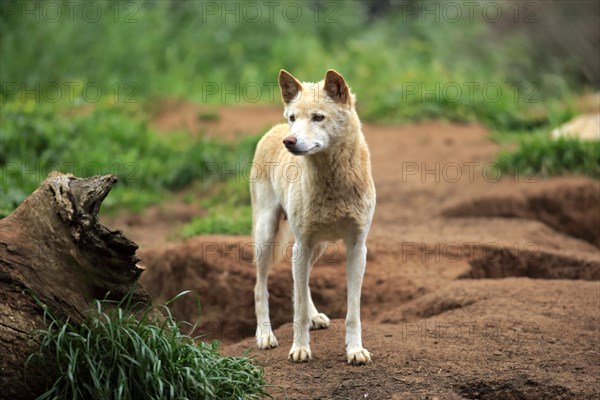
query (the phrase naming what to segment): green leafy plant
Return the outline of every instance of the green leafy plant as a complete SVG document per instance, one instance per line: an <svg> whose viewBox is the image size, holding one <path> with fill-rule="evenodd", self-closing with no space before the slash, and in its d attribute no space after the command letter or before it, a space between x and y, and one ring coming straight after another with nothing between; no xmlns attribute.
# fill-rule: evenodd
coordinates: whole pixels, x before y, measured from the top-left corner
<svg viewBox="0 0 600 400"><path fill-rule="evenodd" d="M47 371L56 371L57 375L53 385L37 399L131 400L136 399L258 399L266 396L263 369L247 357L224 357L219 354L217 340L209 344L181 333L181 324L175 321L166 305L161 307L149 306L140 309L125 302L117 303L106 300L95 300L93 309L80 325L69 321L61 321L46 309L44 313L48 328L34 332L34 337L40 344L38 352L30 356L27 363L42 363ZM161 310L165 316L156 316Z"/></svg>

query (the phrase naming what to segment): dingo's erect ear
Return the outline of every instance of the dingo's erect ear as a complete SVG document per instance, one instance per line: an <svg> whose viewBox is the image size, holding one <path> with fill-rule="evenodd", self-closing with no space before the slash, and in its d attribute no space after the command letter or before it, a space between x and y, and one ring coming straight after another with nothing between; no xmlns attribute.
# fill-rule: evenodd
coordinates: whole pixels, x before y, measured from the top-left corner
<svg viewBox="0 0 600 400"><path fill-rule="evenodd" d="M288 72L282 69L281 68L279 75L279 84L281 91L284 103L289 104L303 88L300 82Z"/></svg>
<svg viewBox="0 0 600 400"><path fill-rule="evenodd" d="M343 103L350 104L350 95L348 87L344 79L341 74L334 70L331 69L327 71L324 82L324 89L328 96L332 98L334 101Z"/></svg>

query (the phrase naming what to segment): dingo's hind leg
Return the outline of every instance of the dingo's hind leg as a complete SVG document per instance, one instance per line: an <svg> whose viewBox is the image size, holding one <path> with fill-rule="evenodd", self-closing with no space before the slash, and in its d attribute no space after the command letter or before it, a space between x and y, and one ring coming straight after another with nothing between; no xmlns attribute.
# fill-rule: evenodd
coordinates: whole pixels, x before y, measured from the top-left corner
<svg viewBox="0 0 600 400"><path fill-rule="evenodd" d="M310 327L311 330L322 329L329 327L330 323L330 319L324 313L320 313L316 308L313 302L311 293L309 287L309 295L308 299L309 307L309 314L311 322ZM317 245L313 253L311 261L311 268L321 255L327 246L327 242L322 242Z"/></svg>

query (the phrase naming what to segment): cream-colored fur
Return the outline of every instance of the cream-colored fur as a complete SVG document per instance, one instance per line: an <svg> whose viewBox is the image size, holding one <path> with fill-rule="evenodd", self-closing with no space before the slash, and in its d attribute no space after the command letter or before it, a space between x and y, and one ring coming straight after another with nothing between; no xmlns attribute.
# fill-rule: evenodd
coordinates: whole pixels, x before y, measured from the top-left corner
<svg viewBox="0 0 600 400"><path fill-rule="evenodd" d="M278 345L270 325L268 301L267 280L269 263L282 258L286 237L295 239L292 254L292 264L294 287L294 334L289 359L294 362L306 362L312 358L309 343L309 329L326 328L329 324L328 316L318 312L312 301L308 284L310 270L327 242L343 239L347 248L347 286L346 349L348 362L357 365L371 362L370 353L362 346L360 312L360 301L362 282L366 264L366 242L376 203L375 190L371 174L370 155L355 108L355 98L341 75L332 70L328 71L324 80L317 83L301 83L283 69L278 76L284 102L284 115L289 123L275 126L258 142L250 184L253 210L253 228L257 249L257 278L255 293L257 324L256 340L259 348L268 349Z"/></svg>

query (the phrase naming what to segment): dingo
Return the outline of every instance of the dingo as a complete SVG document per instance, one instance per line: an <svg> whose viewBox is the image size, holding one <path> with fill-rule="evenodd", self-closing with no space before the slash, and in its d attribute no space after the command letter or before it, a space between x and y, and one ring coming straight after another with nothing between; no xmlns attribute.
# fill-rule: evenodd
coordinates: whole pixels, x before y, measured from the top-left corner
<svg viewBox="0 0 600 400"><path fill-rule="evenodd" d="M358 365L371 362L370 353L362 346L360 314L360 301L362 282L366 264L366 240L374 213L376 198L371 172L370 155L355 108L355 99L342 76L332 69L327 72L324 80L316 84L300 82L286 71L280 70L279 79L284 105L284 115L289 123L274 126L258 143L254 158L254 165L250 187L253 213L253 232L257 247L257 280L255 288L255 303L257 322L256 340L260 350L278 346L270 325L267 284L269 262L281 261L283 245L275 249L275 244L285 244L287 240L294 238L292 263L294 288L293 344L289 353L289 360L293 362L306 362L312 359L309 343L309 330L329 327L329 318L315 309L309 290L309 272L328 241L343 239L347 249L347 287L346 350L348 363Z"/></svg>

